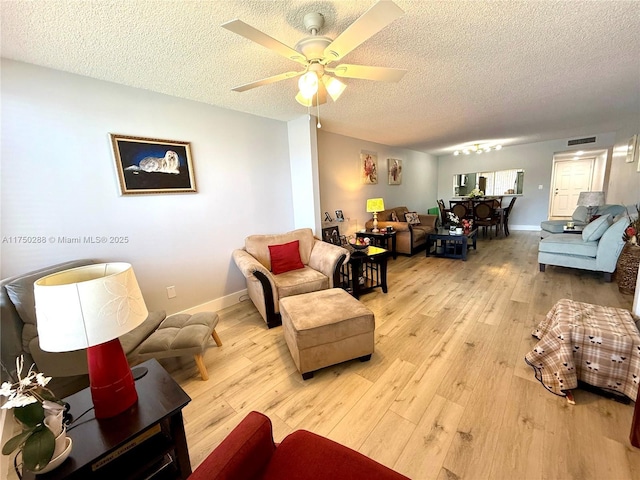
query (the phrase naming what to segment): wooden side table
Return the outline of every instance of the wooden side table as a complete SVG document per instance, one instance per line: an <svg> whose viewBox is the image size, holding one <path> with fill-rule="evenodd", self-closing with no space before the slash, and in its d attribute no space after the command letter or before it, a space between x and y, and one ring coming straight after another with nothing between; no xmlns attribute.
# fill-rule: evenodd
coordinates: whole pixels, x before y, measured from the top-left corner
<svg viewBox="0 0 640 480"><path fill-rule="evenodd" d="M375 233L370 231L362 232L357 232L356 235L357 238L370 238L371 242L373 245L384 249L388 249L388 240L391 239L391 252L394 260L397 259L396 242L396 232L395 230L391 232L377 232Z"/></svg>
<svg viewBox="0 0 640 480"><path fill-rule="evenodd" d="M383 293L387 293L387 261L390 251L374 246L370 246L364 250L358 250L348 247L351 253L349 261L341 267L341 285L357 299L362 294L374 288L381 287Z"/></svg>
<svg viewBox="0 0 640 480"><path fill-rule="evenodd" d="M63 399L70 404L70 412L74 420L67 428L67 434L73 441L71 454L59 467L48 473L36 476L31 472L24 472L23 480L52 480L67 479L71 480L100 479L185 479L192 473L183 422L182 409L192 400L156 360L152 359L140 364L149 371L135 383L139 401L128 410L114 417L97 420L93 414L90 390L88 388Z"/></svg>

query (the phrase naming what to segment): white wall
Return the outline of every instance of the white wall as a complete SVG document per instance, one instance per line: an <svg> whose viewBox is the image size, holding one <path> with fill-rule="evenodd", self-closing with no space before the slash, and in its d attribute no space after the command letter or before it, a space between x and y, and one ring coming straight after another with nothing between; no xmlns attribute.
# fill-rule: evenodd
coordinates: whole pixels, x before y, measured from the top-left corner
<svg viewBox="0 0 640 480"><path fill-rule="evenodd" d="M640 203L640 174L638 165L640 161L640 152L636 153L635 160L633 163L626 163L627 150L629 139L635 134L640 134L640 112L638 112L638 122L626 129L616 132L615 143L613 151L611 169L606 199L608 203L615 203L625 205L634 205ZM640 142L637 148L640 149Z"/></svg>
<svg viewBox="0 0 640 480"><path fill-rule="evenodd" d="M164 309L172 313L243 290L247 286L231 258L232 250L244 245L244 237L250 234L287 231L293 228L293 215L287 127L285 123L213 107L199 103L2 59L1 229L2 245L1 278L71 259L92 258L102 261L124 261L132 263L149 309ZM190 141L198 193L190 194L120 196L109 133L185 141ZM59 236L104 236L128 237L127 244L62 244L56 241ZM52 238L56 240L42 244L11 243L10 238L19 236ZM166 286L176 287L177 298L168 300Z"/></svg>
<svg viewBox="0 0 640 480"><path fill-rule="evenodd" d="M548 219L549 196L554 154L578 149L566 146L569 139L555 140L522 145L506 146L502 150L485 153L481 155L476 154L455 156L451 155L438 157L438 198L443 198L446 205L453 194L452 184L453 175L463 173L521 168L525 170L524 179L523 195L518 197L511 214L509 224L510 230L524 229L539 230L540 222ZM597 134L597 143L589 144L589 149L608 148L613 146L615 137L614 133ZM611 197L607 195L608 202ZM538 189L541 184L543 189Z"/></svg>
<svg viewBox="0 0 640 480"><path fill-rule="evenodd" d="M429 207L437 207L436 199L437 185L437 158L425 153L368 142L319 130L318 137L318 146L321 206L322 212L327 211L334 217L337 209L343 210L344 216L351 219L353 228L363 228L366 221L372 217L366 210L366 199L379 197L383 198L385 207L406 206L411 210L426 214ZM362 183L360 173L360 155L362 151L377 153L378 163L378 185L366 185ZM401 185L388 185L387 172L387 158L401 159L403 168Z"/></svg>

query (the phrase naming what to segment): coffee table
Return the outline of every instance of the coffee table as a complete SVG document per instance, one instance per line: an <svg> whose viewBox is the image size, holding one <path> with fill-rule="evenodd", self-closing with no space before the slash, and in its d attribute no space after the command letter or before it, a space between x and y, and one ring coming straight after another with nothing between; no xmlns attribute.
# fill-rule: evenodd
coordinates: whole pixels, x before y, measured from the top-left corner
<svg viewBox="0 0 640 480"><path fill-rule="evenodd" d="M451 233L449 229L439 228L427 236L426 256L434 255L434 256L466 260L468 247L472 246L474 250L477 250L476 244L477 238L477 229L473 229L468 232L459 235ZM441 251L438 250L442 247ZM434 251L432 252L432 246Z"/></svg>

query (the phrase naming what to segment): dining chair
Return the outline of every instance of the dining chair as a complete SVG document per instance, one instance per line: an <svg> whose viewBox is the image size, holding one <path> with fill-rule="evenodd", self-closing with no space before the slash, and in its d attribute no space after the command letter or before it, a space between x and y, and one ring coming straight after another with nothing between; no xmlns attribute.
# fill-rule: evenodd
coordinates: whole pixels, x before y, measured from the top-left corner
<svg viewBox="0 0 640 480"><path fill-rule="evenodd" d="M477 227L483 227L483 236L486 236L487 228L489 229L489 234L491 239L491 227L495 225L496 233L496 237L498 234L498 230L500 222L500 217L496 215L496 212L494 207L494 203L491 199L490 201L480 201L474 204L474 222Z"/></svg>
<svg viewBox="0 0 640 480"><path fill-rule="evenodd" d="M457 203L453 204L450 210L461 220L470 216L471 212L468 207L466 203L462 202Z"/></svg>
<svg viewBox="0 0 640 480"><path fill-rule="evenodd" d="M444 200L440 199L437 202L440 213L441 223L443 227L448 221L447 213L450 210L445 207Z"/></svg>
<svg viewBox="0 0 640 480"><path fill-rule="evenodd" d="M504 209L503 216L503 227L505 234L505 236L509 236L508 222L510 213L517 198L518 197L512 197L510 202L508 206Z"/></svg>

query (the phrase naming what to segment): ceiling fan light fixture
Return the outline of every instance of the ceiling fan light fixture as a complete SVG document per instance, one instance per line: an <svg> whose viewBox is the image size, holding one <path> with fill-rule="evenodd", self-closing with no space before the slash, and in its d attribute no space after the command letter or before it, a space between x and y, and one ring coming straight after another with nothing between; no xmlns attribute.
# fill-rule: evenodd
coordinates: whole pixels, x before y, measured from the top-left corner
<svg viewBox="0 0 640 480"><path fill-rule="evenodd" d="M322 81L327 91L331 97L334 102L337 101L340 96L344 91L346 89L346 85L337 79L328 75L322 75Z"/></svg>
<svg viewBox="0 0 640 480"><path fill-rule="evenodd" d="M300 77L298 84L300 90L300 94L306 99L310 99L317 93L318 89L318 77L315 72L309 71Z"/></svg>

